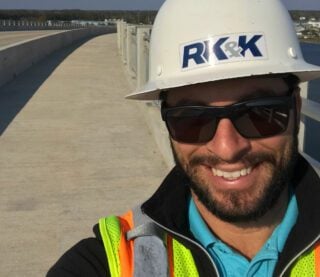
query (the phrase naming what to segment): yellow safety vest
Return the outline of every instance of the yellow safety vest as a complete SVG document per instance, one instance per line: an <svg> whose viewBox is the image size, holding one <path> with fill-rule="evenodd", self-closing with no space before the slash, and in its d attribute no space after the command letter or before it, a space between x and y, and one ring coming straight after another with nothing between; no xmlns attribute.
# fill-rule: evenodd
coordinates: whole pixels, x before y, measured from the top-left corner
<svg viewBox="0 0 320 277"><path fill-rule="evenodd" d="M99 228L106 253L111 277L134 277L134 240L128 240L126 235L130 230L135 229L133 217L133 212L131 211L122 216L110 216L99 220ZM199 276L197 268L190 250L169 235L167 233L163 242L166 248L168 259L168 276L173 277L195 277ZM315 247L301 256L293 265L288 276L293 277L320 277L320 242Z"/></svg>

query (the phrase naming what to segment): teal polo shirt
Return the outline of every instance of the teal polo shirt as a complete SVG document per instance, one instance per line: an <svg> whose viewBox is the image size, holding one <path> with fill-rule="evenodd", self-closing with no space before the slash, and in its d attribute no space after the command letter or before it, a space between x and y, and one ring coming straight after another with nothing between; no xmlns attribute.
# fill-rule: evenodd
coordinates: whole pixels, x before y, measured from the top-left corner
<svg viewBox="0 0 320 277"><path fill-rule="evenodd" d="M199 213L191 196L190 199L188 213L190 230L193 235L208 252L216 263L221 276L228 277L240 277L263 276L265 277L272 276L279 254L283 249L285 243L290 231L295 223L298 215L298 208L296 198L294 194L291 193L286 213L282 221L275 229L270 237L266 242L262 248L251 261L249 261L239 253L233 250L215 236L209 229Z"/></svg>

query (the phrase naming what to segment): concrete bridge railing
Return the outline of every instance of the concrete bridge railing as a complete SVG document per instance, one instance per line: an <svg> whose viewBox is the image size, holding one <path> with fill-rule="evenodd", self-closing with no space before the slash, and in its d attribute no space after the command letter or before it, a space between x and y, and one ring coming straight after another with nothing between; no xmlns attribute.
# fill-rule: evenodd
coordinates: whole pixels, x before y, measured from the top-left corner
<svg viewBox="0 0 320 277"><path fill-rule="evenodd" d="M59 32L21 42L4 47L0 47L0 86L14 79L18 75L31 66L53 52L69 45L77 41L88 38L108 33L113 33L116 31L115 27L93 27L89 28L84 28Z"/></svg>
<svg viewBox="0 0 320 277"><path fill-rule="evenodd" d="M152 26L150 25L136 25L128 24L123 21L118 21L117 23L118 43L118 47L124 63L127 67L130 77L136 80L136 86L140 87L144 85L148 79L148 71L149 47L150 37Z"/></svg>
<svg viewBox="0 0 320 277"><path fill-rule="evenodd" d="M33 21L21 20L10 20L0 19L0 31L9 31L30 30L66 30L84 28L82 25L69 22L46 22Z"/></svg>
<svg viewBox="0 0 320 277"><path fill-rule="evenodd" d="M318 173L320 176L320 161L317 160L312 157L306 153L305 152L305 137L306 133L305 122L307 118L312 119L318 122L320 122L320 104L314 101L309 100L308 97L308 83L304 83L299 87L301 87L302 103L302 115L300 124L299 141L299 149L302 155L311 163ZM316 148L314 147L310 146L312 147L310 148Z"/></svg>
<svg viewBox="0 0 320 277"><path fill-rule="evenodd" d="M138 25L132 25L122 21L117 21L118 46L123 62L126 66L130 76L133 81L136 88L141 87L148 79L149 42L152 26ZM308 91L308 83L303 83L301 86L303 100L302 103L302 115L299 136L299 149L302 155L311 163L320 176L320 161L317 160L305 153L305 133L306 133L304 121L308 117L320 122L320 104L311 100L307 99ZM154 134L154 136L163 154L166 161L169 166L173 164L173 160L168 140L168 136L161 120L157 115L158 113L151 110L160 108L156 100L155 102L147 102L148 109L147 114L147 118Z"/></svg>

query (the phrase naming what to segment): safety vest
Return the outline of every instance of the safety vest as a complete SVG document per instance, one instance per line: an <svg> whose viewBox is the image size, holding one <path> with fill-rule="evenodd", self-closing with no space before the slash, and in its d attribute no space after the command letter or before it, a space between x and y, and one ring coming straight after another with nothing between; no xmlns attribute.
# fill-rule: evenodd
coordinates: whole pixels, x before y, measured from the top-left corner
<svg viewBox="0 0 320 277"><path fill-rule="evenodd" d="M199 276L198 270L193 258L191 251L164 231L162 230L145 215L143 215L138 207L122 216L110 216L99 220L99 228L106 254L111 277L147 277L151 276L164 277L195 277ZM302 255L298 259L292 267L288 276L293 277L320 277L320 242L315 247Z"/></svg>

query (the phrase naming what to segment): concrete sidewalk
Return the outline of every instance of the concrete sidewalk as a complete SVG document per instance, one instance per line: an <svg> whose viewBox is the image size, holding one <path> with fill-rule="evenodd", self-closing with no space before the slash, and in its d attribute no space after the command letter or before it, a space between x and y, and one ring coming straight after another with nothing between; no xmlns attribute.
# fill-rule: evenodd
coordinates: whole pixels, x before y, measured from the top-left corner
<svg viewBox="0 0 320 277"><path fill-rule="evenodd" d="M130 91L116 47L116 35L104 35L56 53L20 76L13 82L0 89L0 116L1 120L0 153L0 237L0 276L44 276L49 267L58 259L61 254L79 240L92 235L91 229L100 217L125 211L151 195L166 174L167 169L148 129L143 115L136 102L124 100L124 96Z"/></svg>

